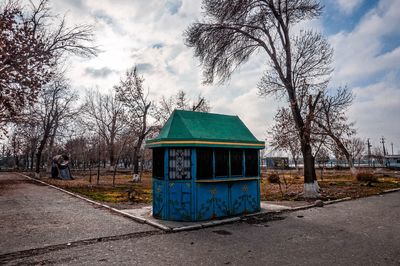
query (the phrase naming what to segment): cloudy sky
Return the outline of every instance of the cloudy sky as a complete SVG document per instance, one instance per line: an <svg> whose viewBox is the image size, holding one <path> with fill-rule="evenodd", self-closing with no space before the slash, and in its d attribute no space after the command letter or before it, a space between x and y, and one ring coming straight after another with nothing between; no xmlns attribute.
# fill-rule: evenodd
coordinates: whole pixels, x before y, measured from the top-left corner
<svg viewBox="0 0 400 266"><path fill-rule="evenodd" d="M185 90L191 98L195 98L200 94L209 99L213 112L239 115L259 139L265 139L267 130L273 123L272 119L277 106L284 104L273 98L259 98L256 85L265 69L265 56L261 51L235 73L230 81L223 85L202 85L201 67L192 50L184 46L183 32L191 22L201 18L201 0L90 0L51 0L54 12L61 14L67 13L67 20L71 23L92 23L96 29L96 43L102 51L98 57L90 59L72 58L68 65L68 75L74 87L80 91L89 88L99 87L103 92L110 90L128 68L137 65L146 80L145 84L150 90L151 97L156 98L173 95L179 90ZM348 85L353 91L357 99L347 115L356 123L359 135L362 139L371 138L373 144L378 145L380 136L386 137L387 145L391 153L390 143L394 142L394 152L400 152L400 0L322 0L325 7L323 16L318 20L307 23L304 27L311 27L325 34L335 50L334 65L335 70L331 82L331 87Z"/></svg>

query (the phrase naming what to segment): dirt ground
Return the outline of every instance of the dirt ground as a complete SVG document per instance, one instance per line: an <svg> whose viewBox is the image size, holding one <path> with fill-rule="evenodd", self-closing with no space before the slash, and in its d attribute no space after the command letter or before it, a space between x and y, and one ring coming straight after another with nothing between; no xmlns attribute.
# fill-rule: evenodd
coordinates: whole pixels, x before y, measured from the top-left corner
<svg viewBox="0 0 400 266"><path fill-rule="evenodd" d="M42 179L47 182L101 202L104 202L114 207L122 209L127 208L136 208L152 202L151 179L151 172L144 173L140 182L136 183L132 181L132 177L129 171L123 171L117 172L115 179L115 184L113 187L113 176L112 172L102 171L99 180L97 184L97 173L93 171L90 183L90 176L88 171L71 171L75 180L59 180L43 177ZM369 183L356 181L350 174L349 170L324 170L321 177L321 170L317 171L318 182L321 188L321 199L326 200L332 200L347 197L356 198L369 196L378 194L385 190L395 188L400 188L400 171L378 170L369 169L364 171L368 171L378 178L378 181ZM266 171L262 171L261 180L261 200L276 201L289 200L291 201L302 200L303 180L301 173L295 170L270 170ZM268 182L268 176L272 173L279 174L280 184L272 184Z"/></svg>
<svg viewBox="0 0 400 266"><path fill-rule="evenodd" d="M323 200L333 200L347 197L356 198L364 197L378 194L387 189L400 188L400 171L376 169L370 169L358 170L361 172L367 172L372 174L377 178L377 182L358 182L356 178L352 177L349 170L343 170L331 169L322 171L322 175L318 168L317 173L318 183L321 189L320 193ZM262 172L261 189L261 194L262 200L278 201L283 200L305 200L302 198L303 182L303 178L302 173L295 170L270 170ZM273 173L279 175L280 180L280 184L272 184L268 182L268 176Z"/></svg>
<svg viewBox="0 0 400 266"><path fill-rule="evenodd" d="M47 173L42 179L44 181L90 198L97 201L106 203L109 205L119 209L134 208L139 207L145 204L151 203L152 199L152 194L151 189L152 185L151 180L151 173L147 172L144 173L140 182L132 182L132 176L129 171L120 171L116 173L114 187L113 184L113 172L101 170L98 182L97 180L97 172L92 172L91 180L88 171L74 171L73 169L72 174L74 180L61 180L49 178Z"/></svg>

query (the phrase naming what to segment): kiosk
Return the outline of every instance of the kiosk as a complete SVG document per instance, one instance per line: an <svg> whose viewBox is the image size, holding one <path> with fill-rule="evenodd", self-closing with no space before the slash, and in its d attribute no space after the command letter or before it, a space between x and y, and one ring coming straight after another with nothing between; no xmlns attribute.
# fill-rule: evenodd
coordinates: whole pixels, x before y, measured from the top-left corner
<svg viewBox="0 0 400 266"><path fill-rule="evenodd" d="M146 142L146 147L151 148L153 153L153 171L152 178L153 200L153 216L160 219L179 221L198 221L245 214L256 212L260 210L260 161L259 150L264 148L264 142L258 141L240 119L236 116L178 110L175 109L157 137Z"/></svg>

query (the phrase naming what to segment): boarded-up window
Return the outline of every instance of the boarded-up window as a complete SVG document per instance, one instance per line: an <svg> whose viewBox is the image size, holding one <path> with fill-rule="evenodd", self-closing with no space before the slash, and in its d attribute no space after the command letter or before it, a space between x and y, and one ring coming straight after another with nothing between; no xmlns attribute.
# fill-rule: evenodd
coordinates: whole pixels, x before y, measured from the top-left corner
<svg viewBox="0 0 400 266"><path fill-rule="evenodd" d="M163 178L164 174L164 148L154 148L153 151L152 169L153 173L153 177L162 178Z"/></svg>
<svg viewBox="0 0 400 266"><path fill-rule="evenodd" d="M248 177L258 176L258 150L247 149L246 151L245 149L245 176Z"/></svg>
<svg viewBox="0 0 400 266"><path fill-rule="evenodd" d="M229 174L229 150L227 149L216 149L215 152L215 175L218 176L228 176Z"/></svg>
<svg viewBox="0 0 400 266"><path fill-rule="evenodd" d="M242 176L243 174L243 150L237 149L233 149L230 151L231 161L231 175L234 176Z"/></svg>
<svg viewBox="0 0 400 266"><path fill-rule="evenodd" d="M209 148L198 148L197 151L197 178L200 179L208 179L213 177L213 150Z"/></svg>
<svg viewBox="0 0 400 266"><path fill-rule="evenodd" d="M169 152L169 179L176 180L186 180L191 179L191 153L190 149L170 149Z"/></svg>

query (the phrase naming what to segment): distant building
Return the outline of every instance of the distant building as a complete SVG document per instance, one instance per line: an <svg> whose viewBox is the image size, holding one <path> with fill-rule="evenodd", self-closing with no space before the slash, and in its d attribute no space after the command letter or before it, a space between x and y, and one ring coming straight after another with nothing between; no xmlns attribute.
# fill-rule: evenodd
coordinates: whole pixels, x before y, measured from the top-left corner
<svg viewBox="0 0 400 266"><path fill-rule="evenodd" d="M387 168L391 168L400 169L400 155L386 155L385 158L385 165Z"/></svg>
<svg viewBox="0 0 400 266"><path fill-rule="evenodd" d="M289 158L287 157L266 157L261 159L261 165L271 169L288 169L289 167Z"/></svg>

